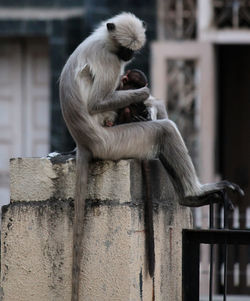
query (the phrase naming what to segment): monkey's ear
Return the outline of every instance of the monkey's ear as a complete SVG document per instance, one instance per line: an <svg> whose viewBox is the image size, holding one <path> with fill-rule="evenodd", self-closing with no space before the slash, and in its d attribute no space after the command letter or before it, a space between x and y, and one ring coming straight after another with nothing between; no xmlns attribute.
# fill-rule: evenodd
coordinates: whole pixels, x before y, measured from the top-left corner
<svg viewBox="0 0 250 301"><path fill-rule="evenodd" d="M106 24L108 31L114 31L115 29L115 24L113 23L108 23Z"/></svg>

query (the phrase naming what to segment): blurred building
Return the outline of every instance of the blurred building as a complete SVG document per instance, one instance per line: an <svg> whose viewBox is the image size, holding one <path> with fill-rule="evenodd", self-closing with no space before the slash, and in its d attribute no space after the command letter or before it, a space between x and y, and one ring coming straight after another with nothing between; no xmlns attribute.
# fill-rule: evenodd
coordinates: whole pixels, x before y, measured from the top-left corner
<svg viewBox="0 0 250 301"><path fill-rule="evenodd" d="M238 0L179 0L173 1L157 0L157 41L153 43L152 48L151 72L153 88L153 94L161 98L165 99L170 116L178 125L186 141L202 181L207 182L215 181L219 179L228 179L237 183L245 190L246 194L245 198L236 204L236 208L230 220L230 228L250 228L250 220L249 198L250 162L249 158L250 148L250 83L250 2ZM250 293L250 251L248 247L231 246L229 253L228 293L241 295ZM201 256L201 291L204 295L208 293L209 258L207 249L203 246ZM223 272L222 268L223 254L219 248L219 259L217 263L215 290L218 294L223 286ZM208 227L208 208L195 209L196 227ZM223 223L221 209L216 209L218 226Z"/></svg>
<svg viewBox="0 0 250 301"><path fill-rule="evenodd" d="M82 1L77 0L67 1L61 1L13 0L9 1L1 0L0 5L0 200L0 204L8 202L9 195L8 180L8 162L10 157L44 156L52 149L63 150L66 144L70 149L72 143L63 121L60 110L58 91L58 81L62 67L67 57L82 39L84 29L83 25L84 7Z"/></svg>
<svg viewBox="0 0 250 301"><path fill-rule="evenodd" d="M165 100L170 116L178 125L187 144L199 174L203 182L208 182L223 178L229 179L240 184L246 193L246 197L237 206L231 221L231 227L250 228L249 190L250 164L249 156L250 150L250 84L250 2L241 0L119 0L0 0L0 204L8 203L8 158L19 156L44 156L51 150L64 151L72 149L74 145L61 116L58 91L58 81L61 70L68 56L99 21L122 11L131 11L148 23L148 44L131 65L144 70L150 77L153 94ZM246 249L235 249L230 256L231 272L229 288L230 293L241 294L250 293L250 251ZM207 250L203 249L201 267L202 275L202 292L206 294L208 270ZM207 208L195 210L196 227L207 227L208 221ZM220 291L220 262L217 262L218 284L215 290ZM217 223L221 222L219 207Z"/></svg>
<svg viewBox="0 0 250 301"><path fill-rule="evenodd" d="M65 151L73 149L74 144L67 130L61 115L59 100L58 82L61 70L67 58L81 41L91 32L98 22L124 10L132 11L150 23L149 39L153 39L155 32L155 4L153 0L142 6L142 1L99 1L65 0L0 0L0 204L9 203L9 185L8 166L9 158L16 157L45 156L50 150ZM148 45L138 57L138 66L148 73L149 65L149 47Z"/></svg>

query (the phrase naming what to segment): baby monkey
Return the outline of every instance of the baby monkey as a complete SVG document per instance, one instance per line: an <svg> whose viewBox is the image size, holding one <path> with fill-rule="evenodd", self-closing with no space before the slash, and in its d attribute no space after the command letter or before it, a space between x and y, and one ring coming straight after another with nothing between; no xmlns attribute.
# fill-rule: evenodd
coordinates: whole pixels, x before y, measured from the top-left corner
<svg viewBox="0 0 250 301"><path fill-rule="evenodd" d="M141 121L152 120L150 112L146 106L145 102L141 102L139 103L134 103L127 107L122 109L118 110L117 114L118 112L117 124L120 124ZM127 72L121 77L120 84L118 90L138 89L148 85L148 81L145 74L141 71L136 69L132 69L132 70L125 71Z"/></svg>
<svg viewBox="0 0 250 301"><path fill-rule="evenodd" d="M125 108L120 109L117 111L117 115L115 119L112 117L115 115L108 115L104 122L104 126L110 127L117 124L121 124L133 122L137 122L151 120L163 119L168 117L166 109L163 101L157 99L150 95L144 102L134 103ZM148 80L145 74L141 70L135 69L127 70L125 74L121 76L120 84L116 90L122 90L139 89L148 85Z"/></svg>
<svg viewBox="0 0 250 301"><path fill-rule="evenodd" d="M168 117L166 109L163 101L155 98L151 94L148 99L143 102L139 103L132 104L128 107L122 110L118 110L118 124L132 122L151 120L163 119ZM122 76L119 88L117 88L121 90L138 89L144 87L148 85L148 81L146 76L141 70L135 69L131 69L133 70L129 70Z"/></svg>

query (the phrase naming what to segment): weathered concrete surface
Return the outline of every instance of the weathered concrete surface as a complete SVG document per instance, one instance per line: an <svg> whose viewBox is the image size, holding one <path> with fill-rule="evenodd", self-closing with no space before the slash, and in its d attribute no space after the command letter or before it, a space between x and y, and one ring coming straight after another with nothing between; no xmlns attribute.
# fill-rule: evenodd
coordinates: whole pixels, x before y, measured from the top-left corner
<svg viewBox="0 0 250 301"><path fill-rule="evenodd" d="M71 249L70 240L72 233L72 204L68 202L57 201L53 202L36 203L16 203L11 205L3 210L1 240L2 238L1 259L1 274L2 300L16 301L43 300L70 300L70 280L69 273L71 265Z"/></svg>
<svg viewBox="0 0 250 301"><path fill-rule="evenodd" d="M190 209L179 206L173 196L173 190L164 172L157 161L152 161L151 166L154 188L154 218L156 253L156 267L154 283L148 275L145 259L145 241L142 180L139 162L132 160L124 160L116 162L106 161L93 163L90 172L88 190L88 199L86 207L84 244L81 268L81 288L80 295L82 301L181 301L181 229L191 227ZM11 204L3 208L1 239L1 283L0 300L9 301L69 301L71 290L72 232L74 183L75 175L75 161L71 159L63 162L52 163L49 159L28 158L26 159L12 159L11 164Z"/></svg>
<svg viewBox="0 0 250 301"><path fill-rule="evenodd" d="M10 166L10 177L11 201L42 201L54 197L58 199L66 199L74 197L75 183L75 160L73 159L66 160L65 162L54 163L46 158L24 158L26 159L18 158L16 159L11 159ZM119 162L107 161L99 161L91 165L88 189L88 199L92 199L107 200L105 199L119 200L123 202L127 202L131 201L130 192L130 187L129 174L130 165L129 161L124 160Z"/></svg>

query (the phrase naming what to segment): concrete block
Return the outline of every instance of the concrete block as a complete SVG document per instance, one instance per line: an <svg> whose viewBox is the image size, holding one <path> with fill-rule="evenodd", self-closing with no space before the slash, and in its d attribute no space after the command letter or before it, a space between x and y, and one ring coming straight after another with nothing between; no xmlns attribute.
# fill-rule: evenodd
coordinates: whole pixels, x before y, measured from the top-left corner
<svg viewBox="0 0 250 301"><path fill-rule="evenodd" d="M2 224L1 237L2 241L1 252L1 296L0 300L13 301L42 301L70 300L70 294L71 290L70 285L71 254L72 218L72 206L69 202L57 201L48 201L46 202L18 202L5 207L2 212Z"/></svg>
<svg viewBox="0 0 250 301"><path fill-rule="evenodd" d="M145 235L143 193L140 162L133 160L122 160L117 162L107 161L99 161L92 164L90 170L85 220L83 254L81 266L80 301L181 301L181 270L182 228L190 228L192 224L190 209L179 206L174 196L173 189L165 172L156 159L150 162L153 188L156 265L154 281L148 275L145 253ZM71 159L55 163L47 159L28 158L26 159L14 159L11 163L11 204L4 207L2 212L1 281L0 300L9 301L70 301L71 282L73 204L75 169L75 161Z"/></svg>
<svg viewBox="0 0 250 301"><path fill-rule="evenodd" d="M10 160L10 178L11 202L22 201L44 201L52 198L61 199L68 199L74 197L75 185L75 159L71 158L64 161L54 161L47 158L16 158ZM131 201L130 182L130 161L122 160L117 162L111 161L98 161L90 165L88 192L87 199L94 199L105 200L107 199L118 200L122 202L127 202Z"/></svg>

